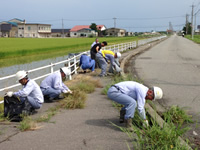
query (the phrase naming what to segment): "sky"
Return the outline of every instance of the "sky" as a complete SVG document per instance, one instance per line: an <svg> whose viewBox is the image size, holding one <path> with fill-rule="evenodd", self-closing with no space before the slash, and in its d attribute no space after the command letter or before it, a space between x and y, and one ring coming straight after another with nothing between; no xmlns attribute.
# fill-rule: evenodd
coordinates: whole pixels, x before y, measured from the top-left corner
<svg viewBox="0 0 200 150"><path fill-rule="evenodd" d="M185 24L186 20L186 14L189 14L188 21L191 22L192 10L192 5L194 5L194 13L197 16L193 19L197 26L200 22L200 0L103 0L99 1L95 0L1 0L0 17L0 21L7 21L16 18L23 20L25 19L27 23L32 23L51 24L52 29L62 29L62 27L69 29L76 25L90 25L95 22L98 25L105 25L107 29L113 27L126 29L128 31L132 32L136 32L165 31L171 27L175 30L181 30Z"/></svg>

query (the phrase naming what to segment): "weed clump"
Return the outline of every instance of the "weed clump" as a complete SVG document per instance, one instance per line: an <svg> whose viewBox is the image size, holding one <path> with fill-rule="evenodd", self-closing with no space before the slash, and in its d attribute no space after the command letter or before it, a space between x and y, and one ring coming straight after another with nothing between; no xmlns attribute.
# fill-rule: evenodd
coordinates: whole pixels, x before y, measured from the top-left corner
<svg viewBox="0 0 200 150"><path fill-rule="evenodd" d="M60 102L60 106L61 108L70 109L74 109L78 108L80 109L85 107L85 103L87 95L86 94L86 93L78 89L74 89L73 92L73 94L69 94L66 98L61 101Z"/></svg>
<svg viewBox="0 0 200 150"><path fill-rule="evenodd" d="M156 149L160 150L171 149L186 150L189 148L186 146L181 144L179 137L186 133L189 129L188 127L184 127L181 125L185 122L190 122L192 121L190 117L185 113L185 111L178 107L173 106L164 114L165 122L162 127L157 124L156 121L148 118L150 126L146 128L142 126L142 121L137 112L135 114L133 121L133 125L134 130L137 135L140 149L146 150L151 149Z"/></svg>
<svg viewBox="0 0 200 150"><path fill-rule="evenodd" d="M173 106L169 108L167 112L163 113L163 116L166 121L169 121L167 120L171 121L176 124L182 125L184 123L193 123L191 116L187 115L185 111L179 107L177 106Z"/></svg>
<svg viewBox="0 0 200 150"><path fill-rule="evenodd" d="M32 119L30 116L24 116L22 121L21 121L19 126L18 127L21 131L34 130L38 129L37 128L37 123L33 120Z"/></svg>

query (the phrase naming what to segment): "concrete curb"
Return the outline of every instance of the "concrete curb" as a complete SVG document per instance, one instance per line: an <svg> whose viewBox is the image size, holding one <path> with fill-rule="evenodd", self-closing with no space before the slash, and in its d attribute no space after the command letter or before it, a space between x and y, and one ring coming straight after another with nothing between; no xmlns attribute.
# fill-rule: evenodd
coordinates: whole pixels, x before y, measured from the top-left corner
<svg viewBox="0 0 200 150"><path fill-rule="evenodd" d="M144 51L149 49L153 46L161 42L166 39L165 37L165 39L153 42L149 44L144 45L139 47L132 51L134 52L129 55L123 58L122 62L121 60L121 65L120 65L122 69L122 73L121 71L122 76L126 76L126 73L125 75L124 70L126 63L128 63L130 59L138 54L142 53ZM145 107L147 111L147 113L149 113L152 118L157 122L160 127L163 127L164 124L167 124L159 115L147 102L145 105ZM180 137L177 138L179 139L181 144L186 146L188 150L192 150L192 148ZM162 106L158 106L161 104L157 103L155 104L160 108L158 109L163 109ZM164 110L161 111L164 112Z"/></svg>

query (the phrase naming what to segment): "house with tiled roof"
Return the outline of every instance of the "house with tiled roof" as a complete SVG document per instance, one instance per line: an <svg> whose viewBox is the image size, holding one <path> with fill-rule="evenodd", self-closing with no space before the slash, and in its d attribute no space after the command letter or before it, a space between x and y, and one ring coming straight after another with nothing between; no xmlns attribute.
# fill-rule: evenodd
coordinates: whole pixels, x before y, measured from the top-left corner
<svg viewBox="0 0 200 150"><path fill-rule="evenodd" d="M77 25L73 27L70 31L70 37L88 37L90 35L98 36L98 33L91 29L90 26L91 25ZM103 25L97 25L97 29L101 31L105 30L107 28Z"/></svg>

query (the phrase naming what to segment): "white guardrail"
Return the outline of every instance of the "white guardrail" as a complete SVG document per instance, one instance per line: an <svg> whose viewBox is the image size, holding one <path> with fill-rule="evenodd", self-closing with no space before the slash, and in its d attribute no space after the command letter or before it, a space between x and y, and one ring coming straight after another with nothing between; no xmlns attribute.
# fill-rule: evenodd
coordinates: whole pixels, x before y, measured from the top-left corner
<svg viewBox="0 0 200 150"><path fill-rule="evenodd" d="M28 72L28 74L32 73L36 71L42 70L48 68L50 68L50 72L46 74L42 75L32 79L33 80L38 80L43 78L49 75L54 72L58 71L59 70L54 71L54 67L58 65L62 64L67 67L70 68L71 72L70 76L69 77L70 81L72 78L71 76L74 74L77 74L77 71L79 67L78 65L80 60L80 56L83 54L88 54L86 55L90 56L90 50L81 53L77 55L75 55L71 58L69 58L66 60L61 61L56 63L52 63L49 65L48 65L30 70L26 71ZM108 46L102 48L102 50L106 49L107 50L111 50L115 52L122 52L128 49L137 48L135 47L140 46L149 43L153 41L159 40L164 38L167 36L159 36L161 37L157 37L141 40L139 40L138 43L136 41L124 43ZM21 85L21 84L17 83L19 84L9 85L11 86L6 85L6 87L0 89L0 92L4 91L8 91L8 90ZM15 74L14 74L12 75L11 75L3 77L0 78L0 83L2 86L2 81L8 80L11 78L15 77ZM5 101L0 101L0 104L4 102Z"/></svg>

